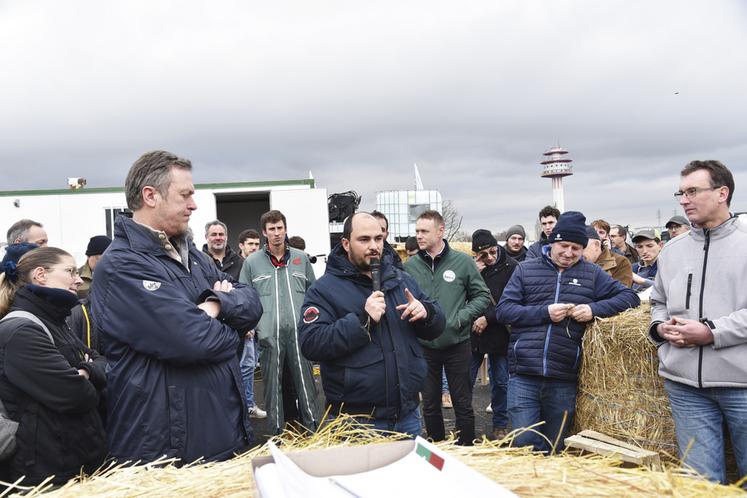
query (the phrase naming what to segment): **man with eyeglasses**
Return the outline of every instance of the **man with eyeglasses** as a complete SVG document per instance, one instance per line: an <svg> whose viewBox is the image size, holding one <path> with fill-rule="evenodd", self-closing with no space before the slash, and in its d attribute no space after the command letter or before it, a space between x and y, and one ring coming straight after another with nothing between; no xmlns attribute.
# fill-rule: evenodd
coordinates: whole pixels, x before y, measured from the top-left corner
<svg viewBox="0 0 747 498"><path fill-rule="evenodd" d="M669 233L671 240L678 236L689 231L690 229L690 224L688 220L684 217L680 215L675 215L666 223L665 227Z"/></svg>
<svg viewBox="0 0 747 498"><path fill-rule="evenodd" d="M658 271L651 295L652 319L649 334L658 347L659 373L664 378L675 424L678 445L685 464L714 481L726 482L724 451L724 421L728 426L740 476L747 475L747 335L747 293L744 282L747 278L747 226L729 210L734 190L734 179L728 168L718 161L692 161L681 171L680 188L675 196L692 226L690 232L671 240L663 249L659 257Z"/></svg>
<svg viewBox="0 0 747 498"><path fill-rule="evenodd" d="M506 326L498 321L495 314L495 306L500 299L504 289L518 263L506 254L505 250L499 246L495 238L489 230L479 229L472 234L472 248L477 266L491 294L491 301L485 309L484 313L473 322L471 338L472 358L470 371L472 383L474 385L479 367L487 353L491 388L492 436L497 439L502 439L507 433L508 424L507 403L508 368L507 359L509 332Z"/></svg>

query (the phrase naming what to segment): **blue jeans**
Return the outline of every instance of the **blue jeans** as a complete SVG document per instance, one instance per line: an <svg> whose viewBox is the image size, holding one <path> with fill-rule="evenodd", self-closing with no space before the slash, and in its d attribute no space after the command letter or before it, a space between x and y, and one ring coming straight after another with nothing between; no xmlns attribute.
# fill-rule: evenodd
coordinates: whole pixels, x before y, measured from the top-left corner
<svg viewBox="0 0 747 498"><path fill-rule="evenodd" d="M510 375L508 386L508 411L511 424L513 429L529 427L544 420L544 425L537 426L532 430L539 432L526 431L514 438L514 446L533 446L534 450L550 452L555 444L555 451L561 451L564 447L564 438L572 426L575 413L577 388L577 381L567 381L537 376L519 375Z"/></svg>
<svg viewBox="0 0 747 498"><path fill-rule="evenodd" d="M421 435L422 429L420 410L419 406L416 409L394 422L384 419L374 419L363 423L372 424L374 429L393 431L401 433L408 434L413 437Z"/></svg>
<svg viewBox="0 0 747 498"><path fill-rule="evenodd" d="M747 474L747 388L725 387L697 388L666 379L665 386L670 401L680 455L684 457L684 463L711 480L726 483L726 474L724 448L724 420L728 428L731 438L740 477Z"/></svg>
<svg viewBox="0 0 747 498"><path fill-rule="evenodd" d="M376 430L391 431L407 434L413 437L413 438L422 434L422 428L420 408L416 407L414 410L400 418L395 422L385 419L373 419L369 417L356 417L356 420L362 425ZM335 419L335 415L330 415L326 420L331 421Z"/></svg>
<svg viewBox="0 0 747 498"><path fill-rule="evenodd" d="M507 357L492 353L488 353L488 364L491 387L491 407L493 411L492 421L493 429L504 429L508 426L507 403L508 369ZM483 360L483 354L473 354L470 369L472 384L474 386L479 368Z"/></svg>
<svg viewBox="0 0 747 498"><path fill-rule="evenodd" d="M255 406L253 389L255 368L256 364L255 347L255 343L253 338L244 338L244 348L240 363L240 367L242 378L244 384L248 410Z"/></svg>
<svg viewBox="0 0 747 498"><path fill-rule="evenodd" d="M446 376L445 369L442 369L442 386L441 391L442 389L442 395L444 394L448 394L449 392L449 388L448 381Z"/></svg>

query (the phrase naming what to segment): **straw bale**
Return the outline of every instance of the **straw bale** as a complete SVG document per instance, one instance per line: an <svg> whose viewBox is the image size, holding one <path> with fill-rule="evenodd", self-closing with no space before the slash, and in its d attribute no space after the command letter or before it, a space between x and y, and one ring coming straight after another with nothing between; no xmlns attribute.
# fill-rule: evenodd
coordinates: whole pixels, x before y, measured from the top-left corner
<svg viewBox="0 0 747 498"><path fill-rule="evenodd" d="M577 404L576 423L577 430L592 429L651 450L662 452L664 456L675 458L677 453L673 422L668 399L662 381L657 372L658 360L655 347L647 338L650 315L650 305L644 304L638 308L632 309L611 318L595 320L587 329L583 341L583 361L579 379L579 392Z"/></svg>
<svg viewBox="0 0 747 498"><path fill-rule="evenodd" d="M437 444L442 449L520 496L535 497L602 496L651 496L694 497L705 496L722 497L742 495L742 490L735 486L721 486L693 476L682 470L670 465L661 471L638 468L622 468L619 461L595 455L576 456L568 453L546 457L532 452L527 448L506 447L510 437L501 441L483 441L473 447L457 447L453 439ZM84 496L129 497L162 496L177 496L184 498L255 496L251 466L252 457L269 453L266 445L225 462L189 465L178 468L172 460L148 465L111 467L55 490L40 487L30 491L28 496L36 496L46 491L48 497L60 498ZM346 446L390 441L403 435L378 432L355 426L348 420L342 419L334 422L311 436L295 432L287 432L273 439L287 451L309 450L337 446Z"/></svg>

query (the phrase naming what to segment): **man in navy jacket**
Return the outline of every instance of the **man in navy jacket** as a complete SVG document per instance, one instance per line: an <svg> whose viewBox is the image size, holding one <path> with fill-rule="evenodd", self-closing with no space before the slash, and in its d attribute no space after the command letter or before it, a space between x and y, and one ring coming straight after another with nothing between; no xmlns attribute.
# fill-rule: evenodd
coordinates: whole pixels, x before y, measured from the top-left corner
<svg viewBox="0 0 747 498"><path fill-rule="evenodd" d="M302 322L299 331L302 354L311 361L320 361L323 387L333 416L341 412L360 416L375 428L417 435L421 432L418 394L422 388L426 371L422 347L417 339L433 340L440 335L445 325L445 318L438 305L424 296L413 278L393 265L390 255L383 255L380 271L381 290L373 290L371 259L381 257L383 253L383 233L376 219L367 213L357 213L346 220L341 243L335 247L328 259L326 273L307 292L302 309Z"/></svg>
<svg viewBox="0 0 747 498"><path fill-rule="evenodd" d="M549 244L543 247L543 257L525 261L516 268L496 309L497 320L512 326L509 348L509 365L508 408L510 421L514 430L545 422L534 431L525 431L516 438L515 443L520 446L532 445L536 451L562 450L564 434L571 425L575 410L578 373L582 356L581 346L586 324L596 317L608 317L641 303L633 291L614 280L597 265L584 260L581 255L588 241L584 214L577 212L566 212L561 215L549 238Z"/></svg>
<svg viewBox="0 0 747 498"><path fill-rule="evenodd" d="M162 456L179 458L184 463L203 457L209 460L226 459L248 447L251 435L247 417L237 349L240 339L258 323L262 310L256 291L232 280L199 252L186 234L191 213L196 209L190 162L162 150L142 155L131 168L125 186L128 205L133 212L133 219L120 216L115 223L115 238L95 269L92 292L94 316L102 347L108 361L107 387L108 439L111 456L119 460L152 461Z"/></svg>

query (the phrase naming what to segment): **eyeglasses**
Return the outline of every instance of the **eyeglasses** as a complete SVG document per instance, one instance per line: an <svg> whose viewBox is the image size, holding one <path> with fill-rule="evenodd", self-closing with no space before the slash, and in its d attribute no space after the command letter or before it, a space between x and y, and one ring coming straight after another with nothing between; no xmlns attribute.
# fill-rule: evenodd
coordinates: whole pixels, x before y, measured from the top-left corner
<svg viewBox="0 0 747 498"><path fill-rule="evenodd" d="M722 186L716 186L714 187L692 187L687 189L683 191L682 190L678 191L673 194L676 199L680 199L683 195L688 199L692 199L699 193L705 191L715 190L724 187Z"/></svg>
<svg viewBox="0 0 747 498"><path fill-rule="evenodd" d="M70 276L72 278L78 277L80 274L77 268L73 267L46 267L47 270L56 270L54 269L61 270L67 272Z"/></svg>
<svg viewBox="0 0 747 498"><path fill-rule="evenodd" d="M481 260L486 259L490 256L494 257L497 256L497 248L493 247L495 248L491 248L486 251L481 251L481 252L477 254L476 258L478 261Z"/></svg>

